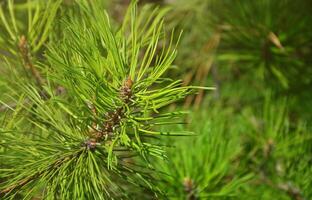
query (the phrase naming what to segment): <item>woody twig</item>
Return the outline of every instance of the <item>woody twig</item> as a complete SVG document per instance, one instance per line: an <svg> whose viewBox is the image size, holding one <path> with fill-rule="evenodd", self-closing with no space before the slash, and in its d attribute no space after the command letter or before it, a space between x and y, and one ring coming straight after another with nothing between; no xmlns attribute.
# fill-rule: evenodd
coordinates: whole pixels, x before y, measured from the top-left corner
<svg viewBox="0 0 312 200"><path fill-rule="evenodd" d="M106 118L104 123L100 125L99 131L98 128L97 123L93 122L92 125L92 130L90 134L90 139L89 139L83 144L89 149L94 150L97 144L101 141L108 137L114 136L113 135L113 133L115 129L120 123L123 118L124 118L125 112L123 107L118 107L113 111L106 113ZM119 96L122 100L126 104L130 103L132 96L133 98L132 88L133 82L129 76L124 82L119 91ZM91 113L95 116L98 114L94 105L90 105Z"/></svg>
<svg viewBox="0 0 312 200"><path fill-rule="evenodd" d="M19 49L23 62L24 66L26 70L31 72L31 73L35 79L38 86L42 89L42 87L44 83L44 81L40 74L33 64L31 58L31 56L29 48L28 43L25 36L23 34L20 38L19 43L18 45Z"/></svg>

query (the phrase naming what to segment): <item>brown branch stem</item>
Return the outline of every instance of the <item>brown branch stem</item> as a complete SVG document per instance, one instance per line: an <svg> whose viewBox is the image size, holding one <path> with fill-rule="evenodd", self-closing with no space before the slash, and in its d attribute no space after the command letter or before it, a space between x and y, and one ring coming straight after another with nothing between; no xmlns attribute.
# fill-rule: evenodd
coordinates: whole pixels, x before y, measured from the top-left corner
<svg viewBox="0 0 312 200"><path fill-rule="evenodd" d="M101 141L107 137L112 136L115 129L117 125L119 125L121 121L124 117L125 111L123 107L118 107L113 111L106 113L106 118L105 122L101 125L101 129L97 131L97 124L95 123L92 124L92 129L96 131L91 131L91 137L86 143L86 144L89 148L93 149L96 147L96 143ZM130 101L132 97L132 87L133 83L130 77L130 75L124 82L119 91L119 97L121 98L124 103L128 104ZM96 109L92 104L91 106L91 111L96 117L97 113Z"/></svg>
<svg viewBox="0 0 312 200"><path fill-rule="evenodd" d="M184 190L186 194L186 199L189 200L199 200L199 199L196 195L196 191L195 193L196 188L194 184L194 181L191 179L187 177L185 178L184 178L183 182Z"/></svg>
<svg viewBox="0 0 312 200"><path fill-rule="evenodd" d="M24 66L27 71L30 71L34 78L35 78L36 82L40 89L42 89L43 88L44 80L41 76L39 72L35 67L32 62L31 58L31 54L30 52L28 43L26 38L23 34L20 38L18 46Z"/></svg>

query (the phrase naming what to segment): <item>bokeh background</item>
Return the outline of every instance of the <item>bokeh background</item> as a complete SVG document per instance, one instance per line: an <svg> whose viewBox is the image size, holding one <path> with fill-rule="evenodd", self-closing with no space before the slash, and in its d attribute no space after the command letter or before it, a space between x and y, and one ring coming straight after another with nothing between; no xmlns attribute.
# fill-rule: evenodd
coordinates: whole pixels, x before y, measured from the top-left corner
<svg viewBox="0 0 312 200"><path fill-rule="evenodd" d="M161 8L170 8L165 17L168 30L175 29L177 36L183 30L179 45L178 56L169 74L173 78L179 77L187 84L216 87L214 91L202 91L177 105L172 105L169 109L190 109L193 114L186 119L190 123L183 127L196 132L199 135L193 138L172 139L173 148L169 149L169 162L159 166L172 176L162 185L163 189L169 191L173 199L275 199L300 200L312 198L312 136L311 132L312 106L312 2L308 0L293 1L289 0L162 0L158 1L140 1L142 10L149 2ZM115 1L107 4L116 17L117 23L127 1Z"/></svg>

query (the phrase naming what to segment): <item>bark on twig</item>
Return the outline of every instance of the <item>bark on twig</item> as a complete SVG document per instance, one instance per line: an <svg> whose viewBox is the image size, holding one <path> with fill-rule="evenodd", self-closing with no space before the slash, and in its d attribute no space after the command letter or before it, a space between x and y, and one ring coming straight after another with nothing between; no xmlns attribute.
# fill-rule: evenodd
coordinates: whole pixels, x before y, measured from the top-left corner
<svg viewBox="0 0 312 200"><path fill-rule="evenodd" d="M31 72L32 75L35 79L37 84L40 89L43 89L44 80L41 76L39 72L35 67L32 62L31 58L31 54L29 48L28 43L25 36L23 34L20 38L18 46L24 66L26 70Z"/></svg>
<svg viewBox="0 0 312 200"><path fill-rule="evenodd" d="M195 188L196 190L193 180L187 177L183 181L184 190L186 194L186 199L189 200L199 200L199 199L196 195Z"/></svg>
<svg viewBox="0 0 312 200"><path fill-rule="evenodd" d="M92 124L92 130L90 134L90 139L88 139L85 143L85 144L89 149L93 149L95 148L97 143L113 135L115 129L120 123L124 116L125 111L123 107L118 107L113 111L106 113L106 118L105 122L98 127L98 126L94 121ZM132 87L133 83L130 77L128 77L124 82L119 91L119 95L123 102L127 104L130 102L133 95L132 92ZM96 108L92 105L91 104L90 108L94 116L98 115L97 114Z"/></svg>

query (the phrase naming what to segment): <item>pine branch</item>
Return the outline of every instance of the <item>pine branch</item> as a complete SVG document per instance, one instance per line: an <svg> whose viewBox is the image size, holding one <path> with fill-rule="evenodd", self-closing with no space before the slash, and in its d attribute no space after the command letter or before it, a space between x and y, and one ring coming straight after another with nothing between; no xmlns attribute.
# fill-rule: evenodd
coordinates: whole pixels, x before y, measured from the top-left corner
<svg viewBox="0 0 312 200"><path fill-rule="evenodd" d="M36 82L38 87L42 90L43 90L44 80L41 76L39 72L35 67L33 64L31 57L31 55L26 37L23 35L22 35L19 40L19 44L18 45L21 56L23 61L24 67L27 70L25 71L30 71L34 78Z"/></svg>
<svg viewBox="0 0 312 200"><path fill-rule="evenodd" d="M298 200L304 200L304 196L303 198L301 191L298 188L294 186L290 183L284 183L282 182L277 184L273 182L270 178L263 173L263 176L261 177L263 182L269 186L273 188L277 189L286 193L291 199Z"/></svg>
<svg viewBox="0 0 312 200"><path fill-rule="evenodd" d="M3 112L7 111L9 109L15 109L18 105L18 103L16 102L8 102L10 103L5 103L5 104L0 106L0 113ZM64 88L60 86L59 86L55 89L54 93L57 97L58 96L65 94L66 92ZM27 98L25 98L25 100L21 103L24 105L31 103L31 100ZM44 96L46 100L50 98L47 97L50 97L49 94L45 93L44 92L45 96Z"/></svg>
<svg viewBox="0 0 312 200"><path fill-rule="evenodd" d="M5 195L12 192L12 191L17 190L21 188L31 182L36 180L44 174L44 173L55 170L56 169L65 162L75 157L78 157L83 151L83 149L73 154L57 160L48 167L45 169L41 171L39 171L33 175L25 178L10 186L0 191L0 196Z"/></svg>
<svg viewBox="0 0 312 200"><path fill-rule="evenodd" d="M187 198L187 200L198 200L200 199L196 196L195 189L197 188L195 188L193 180L189 178L185 178L183 182L184 190L186 194Z"/></svg>
<svg viewBox="0 0 312 200"><path fill-rule="evenodd" d="M142 16L136 15L136 0L132 3L125 17L123 26L117 32L109 22L108 16L100 10L95 2L79 1L78 7L81 18L77 19L71 15L64 18L61 23L67 27L61 39L47 45L48 51L44 54L42 65L48 69L47 80L48 84L44 87L45 82L32 62L28 42L24 36L20 38L19 47L24 66L36 80L36 84L21 85L20 89L33 106L22 106L29 115L30 119L24 119L22 114L20 120L30 122L34 134L25 134L25 138L16 141L16 132L4 135L4 144L9 150L1 155L6 158L6 172L11 168L17 172L6 173L3 177L13 177L14 183L1 183L4 192L17 191L27 191L41 186L34 184L28 184L36 180L45 184L48 193L43 196L52 196L56 194L63 198L80 199L82 193L91 199L99 199L115 197L115 191L131 190L132 187L139 190L143 187L156 196L161 193L153 179L154 175L148 172L154 169L150 161L156 158L165 159L165 145L159 142L159 137L165 135L173 136L190 134L182 131L176 132L162 132L159 126L173 123L184 112L166 112L163 108L172 103L182 99L199 89L208 89L201 87L181 86L181 81L168 79L162 77L171 66L177 53L176 48L173 44L173 33L169 42L161 41L164 36L163 16L167 10L157 8L150 13L151 6L147 8ZM85 150L85 154L74 161L61 160L54 156L45 159L45 155L53 153L61 155L78 148ZM66 90L66 95L62 96L52 95L47 99L42 98L42 89L52 85L59 85ZM18 158L24 159L29 166L35 167L40 166L38 172L25 169L20 163L16 163ZM125 164L122 159L130 156L136 155L131 164ZM16 128L24 133L26 128L18 124ZM145 168L138 169L136 162L143 163ZM160 41L165 45L158 51ZM14 140L14 147L8 145ZM61 166L59 162L68 163ZM125 196L133 191L120 195ZM32 155L41 159L33 159ZM54 90L47 88L47 92ZM32 154L25 155L25 151ZM48 173L47 177L41 176Z"/></svg>
<svg viewBox="0 0 312 200"><path fill-rule="evenodd" d="M88 148L93 149L95 148L97 144L105 139L107 141L108 137L112 137L114 133L114 129L119 125L125 114L124 108L122 107L118 107L113 111L106 113L106 119L99 131L95 122L92 125L91 138L87 140L85 144ZM120 97L125 104L128 104L133 96L131 88L132 88L133 82L129 76L124 82L122 86L119 91L119 93ZM97 112L95 107L91 105L91 110L94 116L96 116Z"/></svg>

